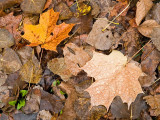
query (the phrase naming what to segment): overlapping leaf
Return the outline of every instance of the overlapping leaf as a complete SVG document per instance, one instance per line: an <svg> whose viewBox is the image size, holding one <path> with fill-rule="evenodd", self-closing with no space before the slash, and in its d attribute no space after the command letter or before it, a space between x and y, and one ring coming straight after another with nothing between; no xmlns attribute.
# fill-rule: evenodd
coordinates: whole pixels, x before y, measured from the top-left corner
<svg viewBox="0 0 160 120"><path fill-rule="evenodd" d="M127 62L127 57L122 54L122 53L118 51L114 51L109 55L104 55L100 53L94 52L93 54L93 58L88 62L86 64L82 69L86 72L87 72L88 76L94 77L97 80L90 87L85 90L90 93L91 99L91 104L92 106L103 105L108 109L111 103L115 96L120 96L123 102L124 102L128 103L128 107L134 101L138 93L143 93L140 84L138 80L139 76L143 75L142 70L134 63L130 63L126 64Z"/></svg>
<svg viewBox="0 0 160 120"><path fill-rule="evenodd" d="M32 25L24 24L24 29L25 33L22 37L26 39L30 42L31 42L30 46L34 46L41 45L41 47L47 49L47 50L51 50L56 51L56 46L63 40L69 36L68 34L71 30L74 25L75 24L67 24L63 23L59 25L56 25L56 23L59 17L59 13L53 11L55 10L51 9L41 15L40 18L39 24L37 25Z"/></svg>

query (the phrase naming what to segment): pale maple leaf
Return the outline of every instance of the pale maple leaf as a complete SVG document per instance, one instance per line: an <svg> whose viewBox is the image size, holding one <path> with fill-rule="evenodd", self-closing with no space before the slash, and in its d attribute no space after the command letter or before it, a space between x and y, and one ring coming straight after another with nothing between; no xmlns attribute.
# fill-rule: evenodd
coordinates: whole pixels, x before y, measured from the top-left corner
<svg viewBox="0 0 160 120"><path fill-rule="evenodd" d="M138 93L143 93L140 84L138 80L139 76L142 76L143 74L142 70L134 63L135 62L126 64L127 62L127 57L122 54L122 53L118 51L114 51L109 55L105 55L100 53L94 52L93 54L93 58L88 62L82 68L86 73L87 71L88 76L94 77L96 81L88 88L85 90L90 93L91 99L91 106L94 106L103 105L108 109L113 100L116 96L120 96L123 102L124 102L128 103L128 107L134 101Z"/></svg>
<svg viewBox="0 0 160 120"><path fill-rule="evenodd" d="M40 15L40 20L38 25L32 25L24 24L24 30L25 34L22 37L28 40L28 41L32 43L28 46L36 46L41 45L41 47L47 49L47 50L51 50L56 51L56 48L59 43L66 38L69 37L68 33L69 33L74 25L75 24L67 24L63 23L59 25L56 25L56 23L59 17L59 12L55 12L53 11L55 10L51 9L46 12Z"/></svg>

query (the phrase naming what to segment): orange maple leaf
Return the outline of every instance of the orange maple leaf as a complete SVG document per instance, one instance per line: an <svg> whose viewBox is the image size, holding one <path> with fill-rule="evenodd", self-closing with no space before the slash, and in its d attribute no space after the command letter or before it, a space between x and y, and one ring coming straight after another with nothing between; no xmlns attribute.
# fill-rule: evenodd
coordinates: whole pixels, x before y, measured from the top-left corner
<svg viewBox="0 0 160 120"><path fill-rule="evenodd" d="M36 46L41 45L41 47L47 49L45 50L49 50L56 51L56 46L63 40L68 37L69 37L68 33L69 33L74 25L75 24L67 24L63 23L59 25L56 25L56 23L59 17L59 12L55 12L53 11L55 10L51 9L46 12L40 15L39 25L32 25L24 24L24 30L25 34L22 37L28 40L31 44L28 46Z"/></svg>

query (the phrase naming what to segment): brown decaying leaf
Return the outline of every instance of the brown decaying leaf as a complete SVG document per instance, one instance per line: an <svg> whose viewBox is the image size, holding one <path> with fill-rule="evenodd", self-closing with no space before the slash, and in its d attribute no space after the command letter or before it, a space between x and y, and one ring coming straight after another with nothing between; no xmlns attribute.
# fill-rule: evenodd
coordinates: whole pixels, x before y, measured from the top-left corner
<svg viewBox="0 0 160 120"><path fill-rule="evenodd" d="M77 75L77 73L81 71L80 67L83 67L86 63L87 62L91 59L91 58L88 53L83 50L83 48L80 48L75 45L76 44L70 43L68 44L66 44L63 50L64 54L64 59L67 66L67 67L73 75Z"/></svg>
<svg viewBox="0 0 160 120"><path fill-rule="evenodd" d="M43 10L47 9L51 4L52 2L52 0L47 0L46 2Z"/></svg>
<svg viewBox="0 0 160 120"><path fill-rule="evenodd" d="M6 29L11 33L12 33L16 41L16 44L20 39L21 38L20 31L18 29L20 23L22 19L22 15L15 16L14 17L13 12L3 17L0 17L0 28L5 28Z"/></svg>
<svg viewBox="0 0 160 120"><path fill-rule="evenodd" d="M74 108L74 103L77 98L77 94L73 85L70 84L65 82L63 82L60 84L60 89L61 87L63 91L64 89L67 94L68 94L68 98L66 100L62 115L61 114L58 118L58 120L74 120L76 118L76 114Z"/></svg>
<svg viewBox="0 0 160 120"><path fill-rule="evenodd" d="M32 52L32 58L25 63L21 68L20 70L20 74L22 81L25 81L29 83L35 83L36 84L40 81L42 72L41 65L40 67L39 63L37 59L33 54Z"/></svg>
<svg viewBox="0 0 160 120"><path fill-rule="evenodd" d="M154 74L157 67L160 61L160 52L155 49L154 48L153 44L148 44L145 48L144 46L144 50L143 53L141 57L142 62L141 63L143 73L144 72L149 75L153 75Z"/></svg>
<svg viewBox="0 0 160 120"><path fill-rule="evenodd" d="M152 115L154 116L158 116L160 113L160 95L153 95L155 96L150 95L148 96L146 96L142 99L145 99L150 106L152 110Z"/></svg>
<svg viewBox="0 0 160 120"><path fill-rule="evenodd" d="M113 16L111 17L116 16L126 8L128 4L128 1L119 1L113 8L110 13L110 16ZM127 13L129 8L128 8L121 14L119 15L121 16L126 16Z"/></svg>
<svg viewBox="0 0 160 120"><path fill-rule="evenodd" d="M46 49L49 50L56 51L56 48L59 43L66 38L69 37L68 33L69 33L74 25L75 24L67 24L63 23L59 25L56 25L57 19L58 21L59 13L53 11L55 10L51 9L46 12L42 14L41 13L39 24L37 25L32 25L24 24L24 30L25 34L22 37L28 40L28 41L32 43L28 46L34 46L41 45L41 47Z"/></svg>
<svg viewBox="0 0 160 120"><path fill-rule="evenodd" d="M139 34L136 28L130 27L129 27L126 32L123 33L121 38L119 39L122 39L124 41L124 45L126 52L129 57L132 57L138 50L139 48L140 50L138 42L139 38Z"/></svg>
<svg viewBox="0 0 160 120"><path fill-rule="evenodd" d="M126 64L127 62L127 57L124 56L121 52L117 51L113 51L110 55L105 55L100 53L94 52L93 54L93 58L88 62L86 64L82 69L86 72L87 72L88 76L94 77L96 81L88 88L85 90L90 93L91 99L91 105L93 106L104 105L107 109L108 110L111 103L115 96L120 96L123 102L129 103L128 104L128 108L130 105L135 99L138 93L143 93L140 84L138 81L139 76L143 75L143 74L140 68L134 63L130 63Z"/></svg>
<svg viewBox="0 0 160 120"><path fill-rule="evenodd" d="M159 27L160 29L160 25L154 20L148 20L144 22L139 26L137 27L139 32L146 37L151 37L151 36L153 32L153 28Z"/></svg>
<svg viewBox="0 0 160 120"><path fill-rule="evenodd" d="M111 48L110 47L112 46L112 41L115 39L110 30L110 29L103 32L102 33L102 29L105 27L103 26L108 24L108 20L105 18L101 18L97 20L96 21L93 26L93 27L86 40L87 43L93 46L97 49L103 50L107 50Z"/></svg>
<svg viewBox="0 0 160 120"><path fill-rule="evenodd" d="M139 26L139 25L150 9L152 8L153 4L152 0L139 0L141 1L137 2L137 6L136 15L136 22L138 26Z"/></svg>
<svg viewBox="0 0 160 120"><path fill-rule="evenodd" d="M160 27L156 28L154 28L153 31L153 33L151 37L153 43L160 52L160 36L159 38L160 34Z"/></svg>
<svg viewBox="0 0 160 120"><path fill-rule="evenodd" d="M65 81L68 81L72 75L69 69L68 70L66 63L65 65L65 61L64 58L54 58L56 59L52 59L52 60L48 62L48 67L53 73L58 75L62 77L61 78Z"/></svg>

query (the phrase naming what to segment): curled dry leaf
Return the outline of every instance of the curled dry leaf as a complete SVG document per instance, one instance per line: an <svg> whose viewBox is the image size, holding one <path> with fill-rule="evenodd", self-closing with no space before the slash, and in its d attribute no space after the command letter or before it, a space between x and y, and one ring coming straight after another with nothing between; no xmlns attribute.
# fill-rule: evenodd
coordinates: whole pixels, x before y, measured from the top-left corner
<svg viewBox="0 0 160 120"><path fill-rule="evenodd" d="M152 0L139 0L141 1L137 2L137 6L136 15L136 22L138 26L151 8L152 8L153 4Z"/></svg>
<svg viewBox="0 0 160 120"><path fill-rule="evenodd" d="M41 13L39 24L37 25L32 25L24 24L24 30L25 34L22 37L28 40L28 41L32 43L28 46L36 46L41 45L41 47L47 49L47 50L51 50L56 51L56 46L63 40L68 37L69 37L68 33L69 33L74 25L75 24L67 24L63 23L59 25L56 25L56 23L59 17L59 13L53 11L55 10L51 9L46 12L42 14Z"/></svg>
<svg viewBox="0 0 160 120"><path fill-rule="evenodd" d="M61 76L61 77L64 81L68 81L69 79L72 75L69 69L68 70L66 63L65 65L65 61L64 58L54 58L56 59L52 59L52 60L48 62L48 67L53 73L58 75Z"/></svg>
<svg viewBox="0 0 160 120"><path fill-rule="evenodd" d="M101 18L99 19L94 23L93 27L86 40L87 43L93 46L97 49L103 50L107 50L111 48L110 47L112 46L112 41L115 39L110 30L105 30L107 31L102 32L102 29L105 27L103 26L108 24L108 20L105 18Z"/></svg>
<svg viewBox="0 0 160 120"><path fill-rule="evenodd" d="M86 64L82 69L86 72L87 72L88 76L94 77L96 81L88 88L85 90L90 93L91 99L91 105L93 106L104 105L107 109L108 110L111 103L114 98L114 97L119 96L121 97L122 101L128 103L128 107L134 101L138 93L143 93L140 84L138 81L139 76L143 75L143 73L141 69L134 63L130 63L126 64L127 62L127 57L124 56L121 52L117 51L113 51L110 55L105 55L100 53L94 52L93 54L93 58L88 62Z"/></svg>
<svg viewBox="0 0 160 120"><path fill-rule="evenodd" d="M143 35L146 37L151 37L151 36L153 32L153 28L155 28L159 27L160 29L160 25L154 20L148 20L144 22L139 26L138 27L138 31Z"/></svg>
<svg viewBox="0 0 160 120"><path fill-rule="evenodd" d="M81 71L80 67L83 67L86 63L87 62L91 59L91 58L88 53L83 50L83 48L80 48L75 45L76 44L70 43L68 45L67 43L63 50L64 52L64 59L68 69L70 70L73 75L77 75L77 73Z"/></svg>
<svg viewBox="0 0 160 120"><path fill-rule="evenodd" d="M156 28L154 28L153 31L153 33L151 37L153 43L160 52L160 36L159 38L160 34L160 27Z"/></svg>
<svg viewBox="0 0 160 120"><path fill-rule="evenodd" d="M144 98L151 107L153 113L152 113L154 116L158 116L160 113L160 95L153 95L155 96L150 95L148 96L143 97L143 100Z"/></svg>

